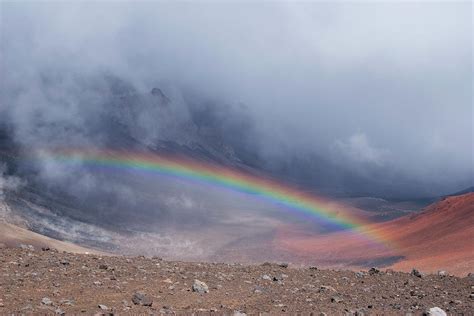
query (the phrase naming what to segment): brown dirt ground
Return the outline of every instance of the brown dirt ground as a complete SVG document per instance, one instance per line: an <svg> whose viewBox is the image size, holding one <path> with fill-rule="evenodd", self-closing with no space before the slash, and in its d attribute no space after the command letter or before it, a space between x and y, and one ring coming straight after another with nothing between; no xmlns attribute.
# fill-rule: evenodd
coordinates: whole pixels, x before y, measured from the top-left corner
<svg viewBox="0 0 474 316"><path fill-rule="evenodd" d="M350 314L354 315L371 314L390 314L397 315L409 312L420 314L435 305L452 314L471 314L474 310L474 278L449 276L427 275L420 278L403 272L383 271L373 274L319 269L286 267L274 264L249 265L204 263L167 262L157 258L88 255L36 249L3 248L0 252L0 314L21 313L121 313L173 313L232 314L238 311L251 314L262 313L324 313L331 315ZM137 291L143 291L153 300L152 307L132 304L132 295ZM209 288L209 293L193 293L192 286L195 279L205 282ZM105 305L104 309L99 309L99 304Z"/></svg>

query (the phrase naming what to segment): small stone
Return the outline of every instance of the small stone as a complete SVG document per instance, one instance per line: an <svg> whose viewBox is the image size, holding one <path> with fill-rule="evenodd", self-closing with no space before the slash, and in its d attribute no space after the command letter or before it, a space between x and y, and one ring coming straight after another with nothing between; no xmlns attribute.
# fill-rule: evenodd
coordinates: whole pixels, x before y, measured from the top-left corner
<svg viewBox="0 0 474 316"><path fill-rule="evenodd" d="M334 296L331 298L331 302L335 303L339 303L343 302L343 299L340 297L338 296Z"/></svg>
<svg viewBox="0 0 474 316"><path fill-rule="evenodd" d="M371 267L373 268L370 268L368 272L370 276L371 275L378 274L380 273L380 270L375 267Z"/></svg>
<svg viewBox="0 0 474 316"><path fill-rule="evenodd" d="M310 266L309 269L310 270L318 270L318 267L314 266Z"/></svg>
<svg viewBox="0 0 474 316"><path fill-rule="evenodd" d="M272 280L276 282L280 282L283 281L283 277L281 276L274 276Z"/></svg>
<svg viewBox="0 0 474 316"><path fill-rule="evenodd" d="M51 306L53 304L52 300L47 297L43 297L45 298L42 298L41 303L44 305Z"/></svg>
<svg viewBox="0 0 474 316"><path fill-rule="evenodd" d="M423 314L425 315L434 316L447 316L447 313L445 311L438 307L435 307L431 308L427 311Z"/></svg>
<svg viewBox="0 0 474 316"><path fill-rule="evenodd" d="M108 265L104 264L100 264L99 267L99 269L103 270L107 270L108 269Z"/></svg>
<svg viewBox="0 0 474 316"><path fill-rule="evenodd" d="M284 268L288 268L289 264L287 263L281 263L280 262L279 267Z"/></svg>
<svg viewBox="0 0 474 316"><path fill-rule="evenodd" d="M72 300L64 299L60 301L60 303L61 305L72 306L74 305L74 302Z"/></svg>
<svg viewBox="0 0 474 316"><path fill-rule="evenodd" d="M247 314L243 312L239 311L234 311L233 316L247 316Z"/></svg>
<svg viewBox="0 0 474 316"><path fill-rule="evenodd" d="M58 308L55 310L55 314L58 315L65 315L65 312L59 308Z"/></svg>
<svg viewBox="0 0 474 316"><path fill-rule="evenodd" d="M135 305L148 306L152 306L153 302L152 298L145 293L138 291L140 292L135 292L132 297L132 301Z"/></svg>
<svg viewBox="0 0 474 316"><path fill-rule="evenodd" d="M101 286L102 284L102 282L98 281L94 281L93 284L97 286Z"/></svg>
<svg viewBox="0 0 474 316"><path fill-rule="evenodd" d="M336 292L336 291L333 287L325 285L322 285L320 288L319 292L330 292L328 291Z"/></svg>
<svg viewBox="0 0 474 316"><path fill-rule="evenodd" d="M437 276L442 276L443 277L447 276L447 272L443 270L439 270L437 274L439 275Z"/></svg>
<svg viewBox="0 0 474 316"><path fill-rule="evenodd" d="M265 274L263 276L262 274L262 279L267 280L271 280L272 279L269 275Z"/></svg>
<svg viewBox="0 0 474 316"><path fill-rule="evenodd" d="M411 274L412 275L416 277L421 278L423 277L423 275L420 271L416 269L412 269Z"/></svg>
<svg viewBox="0 0 474 316"><path fill-rule="evenodd" d="M108 310L109 309L106 305L100 304L97 306L102 310Z"/></svg>
<svg viewBox="0 0 474 316"><path fill-rule="evenodd" d="M207 284L199 280L195 279L192 288L193 292L197 292L202 294L203 293L207 293L209 292L209 288L208 288Z"/></svg>
<svg viewBox="0 0 474 316"><path fill-rule="evenodd" d="M356 276L357 278L361 278L365 276L365 272L361 271L357 272L356 271Z"/></svg>

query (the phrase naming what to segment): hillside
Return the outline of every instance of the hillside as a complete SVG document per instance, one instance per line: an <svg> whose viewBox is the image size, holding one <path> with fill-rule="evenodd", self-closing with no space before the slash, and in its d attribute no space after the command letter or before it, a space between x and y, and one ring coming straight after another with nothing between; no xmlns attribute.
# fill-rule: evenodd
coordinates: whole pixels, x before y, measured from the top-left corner
<svg viewBox="0 0 474 316"><path fill-rule="evenodd" d="M399 270L408 271L415 267L427 272L435 272L439 270L445 270L460 275L464 275L474 270L474 246L472 242L474 234L474 192L463 195L448 197L427 207L420 213L413 215L409 215L390 221L374 225L371 229L371 233L382 237L391 242L385 247L375 247L367 241L358 239L349 232L331 234L324 236L303 232L297 227L288 226L281 230L275 241L275 247L293 254L301 261L310 262L317 261L329 267L342 262L351 263L354 268L370 265L390 267Z"/></svg>

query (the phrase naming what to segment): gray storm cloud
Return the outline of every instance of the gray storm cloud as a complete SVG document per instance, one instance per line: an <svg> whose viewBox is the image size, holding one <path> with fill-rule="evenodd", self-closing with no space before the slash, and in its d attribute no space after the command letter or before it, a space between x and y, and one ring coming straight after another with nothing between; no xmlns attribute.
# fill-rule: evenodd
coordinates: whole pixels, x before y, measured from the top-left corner
<svg viewBox="0 0 474 316"><path fill-rule="evenodd" d="M372 179L389 177L389 181L404 179L397 184L402 190L407 182L417 182L414 188L422 194L455 191L473 183L472 49L472 12L470 3L299 3L234 3L70 2L62 3L36 2L1 2L0 40L1 90L0 116L14 127L16 139L26 146L41 139L60 143L99 144L105 142L93 123L106 110L104 92L109 90L102 77L111 74L128 82L138 91L146 92L159 85L173 101L177 112L171 116L184 120L157 128L152 117L162 115L149 108L133 116L140 128L132 132L151 143L165 133L182 129L192 97L215 100L216 104L243 104L254 125L251 141L261 157L269 160L283 160L291 156L316 156ZM60 136L50 127L63 124L69 133ZM217 120L230 120L225 109Z"/></svg>

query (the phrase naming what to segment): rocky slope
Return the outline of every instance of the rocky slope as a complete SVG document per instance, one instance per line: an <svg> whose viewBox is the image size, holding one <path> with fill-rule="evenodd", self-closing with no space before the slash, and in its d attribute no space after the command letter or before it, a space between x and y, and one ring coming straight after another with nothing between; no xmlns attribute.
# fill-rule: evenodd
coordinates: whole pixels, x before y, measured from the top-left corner
<svg viewBox="0 0 474 316"><path fill-rule="evenodd" d="M36 250L30 249L6 248L0 249L0 313L106 313L156 313L171 314L183 312L223 313L230 314L268 312L273 313L318 312L322 315L349 314L355 315L374 314L389 314L397 315L407 313L420 314L436 307L453 314L470 314L474 309L474 280L472 276L462 278L446 275L422 275L416 272L411 274L373 269L363 272L320 270L315 267L297 268L283 264L267 264L246 266L231 264L169 262L157 258L104 256L66 253L46 248Z"/></svg>

